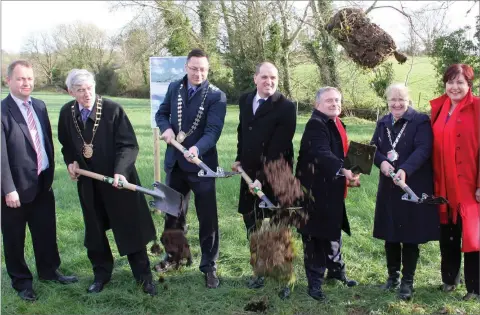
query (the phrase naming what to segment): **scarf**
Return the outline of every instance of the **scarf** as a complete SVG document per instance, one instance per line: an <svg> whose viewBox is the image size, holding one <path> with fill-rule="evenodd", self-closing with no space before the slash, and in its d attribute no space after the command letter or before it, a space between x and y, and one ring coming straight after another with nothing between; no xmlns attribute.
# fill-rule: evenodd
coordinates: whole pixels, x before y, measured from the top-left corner
<svg viewBox="0 0 480 315"><path fill-rule="evenodd" d="M347 155L348 149L348 139L346 131L340 119L337 117L335 120L335 122L337 129L339 132L341 137L344 154L344 159ZM346 181L344 194L344 198L348 197L347 196L348 188L348 181Z"/></svg>

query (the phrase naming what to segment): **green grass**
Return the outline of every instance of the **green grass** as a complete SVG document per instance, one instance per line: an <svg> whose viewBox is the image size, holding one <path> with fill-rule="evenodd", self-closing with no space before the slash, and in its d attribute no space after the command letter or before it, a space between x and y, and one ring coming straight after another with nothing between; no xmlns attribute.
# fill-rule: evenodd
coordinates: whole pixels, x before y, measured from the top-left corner
<svg viewBox="0 0 480 315"><path fill-rule="evenodd" d="M68 95L40 95L47 103L53 129L57 161L54 185L57 210L57 238L62 261L61 270L66 274L75 274L81 279L78 283L66 286L49 283L41 283L34 275L34 287L40 299L34 303L27 303L20 300L10 286L10 280L2 263L2 304L1 309L3 314L227 314L248 314L243 308L253 298L269 296L268 314L429 314L443 312L450 314L480 314L480 303L460 301L465 292L464 286L450 295L436 290L441 283L439 246L435 241L422 246L415 284L416 290L413 302L400 302L393 293L382 292L375 286L386 280L386 270L383 243L372 236L374 210L378 173L376 168L371 176L362 176L362 188L351 190L347 202L353 237L344 236L343 256L346 263L348 276L359 281L360 285L354 288L346 288L337 284L326 284L325 289L329 302L320 304L306 295L306 282L302 259L301 241L296 234L295 242L299 256L295 261L295 271L297 279L291 298L283 302L277 296L279 285L269 280L265 288L253 291L246 288L245 283L252 273L249 263L249 251L242 218L237 212L240 177L216 180L220 230L220 256L218 262L218 274L222 283L217 290L206 290L202 275L198 269L200 254L198 235L198 225L193 205L190 210L188 218L190 229L187 236L191 245L194 261L192 266L165 275L165 284L158 284L159 296L152 298L143 294L133 279L126 257L119 257L111 232L108 233L115 260L115 267L112 280L99 295L88 295L85 290L93 279L91 267L83 245L84 227L75 185L69 178L62 160L57 135L58 111L64 102L71 100ZM153 144L148 100L122 99L121 102L134 126L141 150L136 164L143 186L148 187L153 181ZM238 110L236 106L229 106L224 130L218 144L221 166L228 168L235 157L236 129ZM350 138L358 141L370 139L375 123L354 118L345 118ZM35 276L35 264L30 237L27 233L25 254L27 262ZM308 116L299 116L294 148L298 153L299 143ZM158 237L163 229L163 218L159 215L154 215ZM151 255L151 264L157 263L160 258ZM165 147L162 142L162 161Z"/></svg>
<svg viewBox="0 0 480 315"><path fill-rule="evenodd" d="M428 111L430 107L428 101L437 96L435 91L437 83L433 66L429 57L409 57L406 63L401 65L393 57L389 61L393 63L394 77L394 82L405 83L407 75L410 70L410 65L413 63L407 84L410 91L410 97L417 108ZM369 86L369 80L374 76L370 71L362 70L358 67L354 65L352 61L341 61L339 64L339 71L344 100L348 103L354 103L373 108L377 106L381 106L385 107L386 101L377 97ZM300 100L309 100L313 102L315 95L315 91L319 88L318 70L316 66L312 64L298 65L292 72L292 83L294 98Z"/></svg>

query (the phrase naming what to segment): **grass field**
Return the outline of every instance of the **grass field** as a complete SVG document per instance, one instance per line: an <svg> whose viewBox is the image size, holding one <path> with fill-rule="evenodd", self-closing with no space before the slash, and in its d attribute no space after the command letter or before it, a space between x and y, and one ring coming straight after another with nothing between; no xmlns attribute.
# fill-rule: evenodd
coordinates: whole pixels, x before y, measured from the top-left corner
<svg viewBox="0 0 480 315"><path fill-rule="evenodd" d="M353 237L344 236L343 254L349 277L359 281L360 285L354 288L346 288L339 284L329 283L324 287L329 301L321 305L306 294L306 281L303 267L301 243L297 235L295 242L299 256L294 263L297 281L290 299L283 301L277 297L278 284L268 280L266 287L255 291L246 288L245 283L251 274L248 245L242 219L237 210L240 177L217 180L217 194L220 230L220 256L218 262L218 274L222 283L217 290L205 289L203 275L198 271L199 256L198 226L194 209L190 209L188 220L190 225L188 236L194 258L193 266L167 274L164 283L158 285L159 295L153 298L143 294L133 279L126 257L119 257L111 233L108 233L116 261L112 280L99 295L88 295L86 289L93 279L92 270L83 245L84 227L75 185L69 178L62 160L57 135L58 109L71 98L66 95L47 94L39 96L46 101L52 123L56 153L56 168L54 186L57 210L57 238L62 262L61 269L64 273L78 275L80 282L66 286L49 283L41 283L34 275L34 287L40 300L32 304L21 301L10 286L10 280L2 262L2 314L221 314L250 314L243 309L251 299L265 296L269 298L268 314L435 314L480 314L480 303L461 301L466 289L463 287L449 295L436 290L441 283L438 242L432 242L422 246L415 284L416 290L413 300L409 302L399 301L394 293L381 292L376 286L386 280L386 271L383 242L372 238L374 208L378 175L376 168L372 175L362 177L362 187L351 191L347 200L347 206ZM153 181L153 149L148 100L120 99L135 129L140 147L140 153L136 164L143 186L149 186ZM236 133L238 109L229 105L224 129L218 144L221 166L228 168L235 157ZM354 118L345 118L351 141L370 139L375 124ZM35 267L30 235L27 234L26 261L35 275ZM308 116L299 116L295 139L296 152ZM154 219L159 237L163 228L163 217L155 214ZM151 264L156 263L161 257L151 256ZM165 148L162 143L162 156Z"/></svg>

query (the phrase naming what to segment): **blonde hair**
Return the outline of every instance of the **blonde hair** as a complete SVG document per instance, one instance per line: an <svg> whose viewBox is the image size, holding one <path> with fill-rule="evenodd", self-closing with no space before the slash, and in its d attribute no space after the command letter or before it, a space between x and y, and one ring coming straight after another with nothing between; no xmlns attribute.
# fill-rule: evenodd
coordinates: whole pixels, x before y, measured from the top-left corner
<svg viewBox="0 0 480 315"><path fill-rule="evenodd" d="M407 86L406 86L402 83L395 83L388 86L385 91L385 95L387 98L387 99L395 92L397 92L405 98L405 100L410 100L409 94L409 90Z"/></svg>

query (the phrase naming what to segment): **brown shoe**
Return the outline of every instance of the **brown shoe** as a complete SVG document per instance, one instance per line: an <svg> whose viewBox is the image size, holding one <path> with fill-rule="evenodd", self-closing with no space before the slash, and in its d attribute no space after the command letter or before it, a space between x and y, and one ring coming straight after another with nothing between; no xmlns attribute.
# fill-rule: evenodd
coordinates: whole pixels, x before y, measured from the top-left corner
<svg viewBox="0 0 480 315"><path fill-rule="evenodd" d="M206 288L217 288L219 285L219 280L217 276L215 271L213 271L205 273Z"/></svg>

